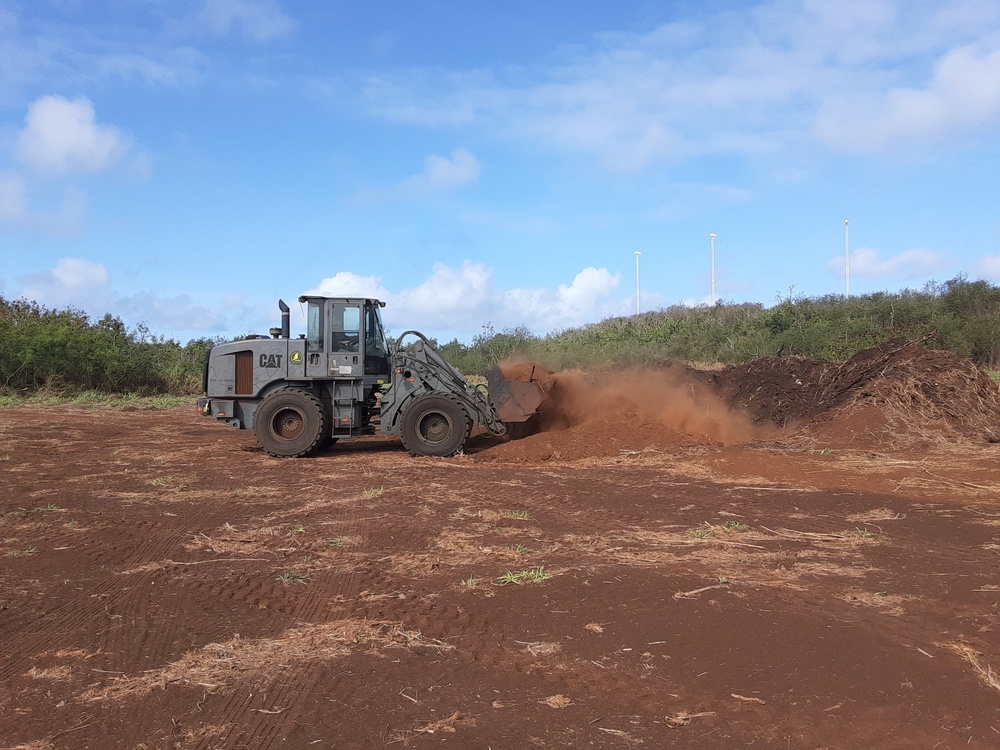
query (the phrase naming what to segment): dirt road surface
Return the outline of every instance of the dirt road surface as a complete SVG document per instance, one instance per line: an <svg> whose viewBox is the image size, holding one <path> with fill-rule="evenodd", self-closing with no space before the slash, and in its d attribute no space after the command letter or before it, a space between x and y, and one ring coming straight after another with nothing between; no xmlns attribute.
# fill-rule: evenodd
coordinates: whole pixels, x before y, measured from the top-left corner
<svg viewBox="0 0 1000 750"><path fill-rule="evenodd" d="M413 459L396 441L372 438L338 445L311 459L273 460L257 448L251 433L230 430L185 410L18 406L0 411L0 748L621 748L997 748L1000 739L1000 446L983 440L921 440L899 447L866 427L859 409L851 432L842 417L800 431L734 444L688 433L629 409L592 414L587 425L506 443L473 438L466 454L450 459Z"/></svg>

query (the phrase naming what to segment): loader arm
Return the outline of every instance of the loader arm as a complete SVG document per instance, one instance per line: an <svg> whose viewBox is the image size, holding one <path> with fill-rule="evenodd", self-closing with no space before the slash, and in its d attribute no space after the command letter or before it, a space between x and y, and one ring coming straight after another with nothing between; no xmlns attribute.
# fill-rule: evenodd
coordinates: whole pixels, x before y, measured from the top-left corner
<svg viewBox="0 0 1000 750"><path fill-rule="evenodd" d="M392 370L392 385L382 402L382 432L388 434L398 434L400 417L408 402L421 395L445 393L461 401L473 422L481 424L493 434L499 436L507 433L506 425L484 390L469 382L463 374L445 360L422 333L415 331L406 331L398 338L391 357ZM416 340L403 343L408 337Z"/></svg>

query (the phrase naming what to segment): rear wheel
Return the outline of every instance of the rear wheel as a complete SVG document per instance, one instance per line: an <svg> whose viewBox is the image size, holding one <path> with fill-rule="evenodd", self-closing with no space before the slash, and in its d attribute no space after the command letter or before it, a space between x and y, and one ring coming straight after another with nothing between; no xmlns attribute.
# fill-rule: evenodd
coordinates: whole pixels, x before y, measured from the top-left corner
<svg viewBox="0 0 1000 750"><path fill-rule="evenodd" d="M448 396L425 395L414 400L406 409L403 415L401 435L403 444L414 456L452 456L460 451L471 433L472 422L464 406L455 398Z"/></svg>
<svg viewBox="0 0 1000 750"><path fill-rule="evenodd" d="M273 393L266 397L257 409L254 418L254 430L259 446L273 457L297 457L304 456L316 450L326 436L328 428L325 412L319 399L311 393L297 389L285 389Z"/></svg>

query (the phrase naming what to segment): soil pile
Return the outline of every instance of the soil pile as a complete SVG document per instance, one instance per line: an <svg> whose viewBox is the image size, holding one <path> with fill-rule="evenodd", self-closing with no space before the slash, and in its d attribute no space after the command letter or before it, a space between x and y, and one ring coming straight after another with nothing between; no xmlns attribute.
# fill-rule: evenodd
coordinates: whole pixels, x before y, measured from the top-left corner
<svg viewBox="0 0 1000 750"><path fill-rule="evenodd" d="M796 356L764 357L749 363L729 367L710 374L708 385L729 404L748 413L756 423L769 422L781 427L811 417L829 407L823 401L823 388L834 376L840 365L835 363Z"/></svg>
<svg viewBox="0 0 1000 750"><path fill-rule="evenodd" d="M781 427L798 427L808 435L844 439L854 444L961 438L995 443L1000 432L1000 387L969 360L949 351L926 347L921 340L894 339L858 353L841 364L796 357L770 357L726 369L712 376L712 385L727 402L748 412L756 422L771 422Z"/></svg>
<svg viewBox="0 0 1000 750"><path fill-rule="evenodd" d="M880 444L899 445L911 442L936 442L958 440L997 442L1000 435L1000 386L969 360L952 352L926 347L921 342L896 339L877 347L860 352L831 372L827 378L817 383L818 414L804 430L806 434L821 436L825 430L835 436L857 435L866 418L872 421L865 435ZM854 438L851 442L862 445L867 440Z"/></svg>
<svg viewBox="0 0 1000 750"><path fill-rule="evenodd" d="M673 450L694 444L751 442L781 436L782 442L863 448L900 447L907 444L951 441L1000 442L1000 386L967 359L952 352L926 347L921 340L896 339L862 351L841 364L795 356L769 357L716 371L701 371L676 362L665 362L651 368L599 373L553 372L537 365L520 364L504 370L507 378L538 382L546 397L533 428L541 433L488 450L481 460L528 462L553 459L569 460L647 450Z"/></svg>

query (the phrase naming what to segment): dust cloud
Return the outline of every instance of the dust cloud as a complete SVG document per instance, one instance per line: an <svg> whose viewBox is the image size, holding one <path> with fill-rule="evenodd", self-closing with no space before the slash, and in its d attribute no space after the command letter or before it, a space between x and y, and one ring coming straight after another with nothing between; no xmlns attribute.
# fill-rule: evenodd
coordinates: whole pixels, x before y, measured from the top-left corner
<svg viewBox="0 0 1000 750"><path fill-rule="evenodd" d="M657 423L671 430L726 444L744 443L772 436L776 429L773 425L756 425L749 415L733 408L706 387L675 372L645 368L589 373L574 371L555 372L531 363L513 363L504 367L505 377L517 380L530 380L537 383L545 395L537 427L539 431L555 431L572 429L592 421L614 422L635 414L645 421Z"/></svg>

